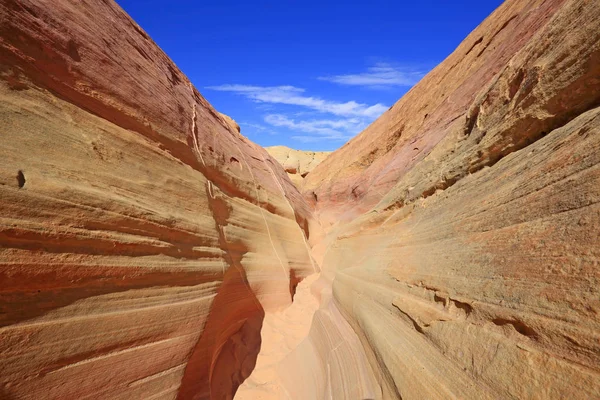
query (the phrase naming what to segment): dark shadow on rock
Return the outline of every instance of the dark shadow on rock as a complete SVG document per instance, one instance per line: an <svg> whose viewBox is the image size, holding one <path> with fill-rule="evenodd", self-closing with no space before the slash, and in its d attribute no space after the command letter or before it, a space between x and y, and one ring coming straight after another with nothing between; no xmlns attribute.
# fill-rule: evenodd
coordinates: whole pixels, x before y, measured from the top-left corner
<svg viewBox="0 0 600 400"><path fill-rule="evenodd" d="M226 272L221 286L214 301L202 335L194 348L187 364L178 395L178 400L219 399L233 399L238 387L250 374L254 368L261 345L261 331L265 312L250 288L243 268L233 264Z"/></svg>

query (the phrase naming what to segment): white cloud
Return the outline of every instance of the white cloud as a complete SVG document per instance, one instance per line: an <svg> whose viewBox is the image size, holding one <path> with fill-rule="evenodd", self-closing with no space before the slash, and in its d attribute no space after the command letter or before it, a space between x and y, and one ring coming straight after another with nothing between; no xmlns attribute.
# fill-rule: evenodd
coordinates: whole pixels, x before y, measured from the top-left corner
<svg viewBox="0 0 600 400"><path fill-rule="evenodd" d="M259 131L266 131L267 129L265 126L257 124L242 122L238 124L243 127L245 127L252 128Z"/></svg>
<svg viewBox="0 0 600 400"><path fill-rule="evenodd" d="M240 122L239 124L242 128L242 133L251 133L249 134L258 133L267 133L271 135L276 135L277 133L271 129L263 125L251 123L244 122Z"/></svg>
<svg viewBox="0 0 600 400"><path fill-rule="evenodd" d="M383 88L393 86L412 86L418 82L423 76L423 72L409 68L396 66L386 63L377 63L372 67L368 68L366 72L355 74L339 75L324 77L319 77L318 79L340 84L342 85L361 86L365 86L375 88Z"/></svg>
<svg viewBox="0 0 600 400"><path fill-rule="evenodd" d="M313 143L327 140L336 141L344 141L348 139L344 138L336 138L338 137L332 138L328 137L306 136L292 136L291 138L295 140L299 141L303 143Z"/></svg>
<svg viewBox="0 0 600 400"><path fill-rule="evenodd" d="M256 102L263 103L267 103L293 105L305 107L321 112L329 113L340 116L355 116L359 117L376 118L389 108L381 103L371 105L350 101L343 103L325 100L318 97L308 96L303 95L304 89L291 86L280 86L266 87L246 85L230 84L205 87L210 90L233 92L244 96Z"/></svg>
<svg viewBox="0 0 600 400"><path fill-rule="evenodd" d="M315 120L299 120L291 119L284 115L278 114L269 114L263 119L269 124L276 127L283 127L295 131L305 133L310 135L302 135L292 136L293 139L305 142L314 142L324 140L346 141L356 134L363 130L367 124L363 119L355 118L332 120L327 119Z"/></svg>

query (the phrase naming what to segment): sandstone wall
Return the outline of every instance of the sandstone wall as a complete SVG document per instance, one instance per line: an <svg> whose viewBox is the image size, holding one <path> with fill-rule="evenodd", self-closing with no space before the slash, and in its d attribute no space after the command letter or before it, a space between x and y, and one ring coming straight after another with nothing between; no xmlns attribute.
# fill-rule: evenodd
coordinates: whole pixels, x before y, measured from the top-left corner
<svg viewBox="0 0 600 400"><path fill-rule="evenodd" d="M297 399L543 399L600 398L600 2L581 0L508 0L487 18L452 54L365 131L321 163L305 177L302 196L275 159L242 136L233 120L215 111L170 60L113 1L4 0L0 8L0 398L13 399L176 399L230 399L243 381L239 399L260 395Z"/></svg>
<svg viewBox="0 0 600 400"><path fill-rule="evenodd" d="M292 149L286 146L272 146L265 148L267 152L281 164L294 184L299 188L302 188L304 180L308 174L328 156L332 152L318 151L320 152L298 150Z"/></svg>
<svg viewBox="0 0 600 400"><path fill-rule="evenodd" d="M334 302L360 337L385 398L419 399L596 398L600 397L600 157L600 2L580 0L554 1L514 0L503 3L454 52L369 128L319 165L307 177L304 188L308 202L315 198L318 212L329 236L314 248L316 259L322 259L323 276L332 282Z"/></svg>
<svg viewBox="0 0 600 400"><path fill-rule="evenodd" d="M141 28L112 1L7 0L0 3L0 397L4 399L163 398L229 398L252 369L260 346L260 331L264 313L290 305L293 288L289 276L297 281L316 271L305 243L311 212L279 164L261 148L242 137L226 119L218 114Z"/></svg>

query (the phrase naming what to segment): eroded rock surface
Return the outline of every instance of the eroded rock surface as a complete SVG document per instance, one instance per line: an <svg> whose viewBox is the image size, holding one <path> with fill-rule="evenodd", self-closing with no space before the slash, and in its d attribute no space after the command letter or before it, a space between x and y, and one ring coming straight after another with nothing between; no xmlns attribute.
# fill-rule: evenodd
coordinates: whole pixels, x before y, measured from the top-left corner
<svg viewBox="0 0 600 400"><path fill-rule="evenodd" d="M241 133L241 129L238 123L230 117L227 115L222 113L218 113L221 118L226 122L233 131L238 131L236 132Z"/></svg>
<svg viewBox="0 0 600 400"><path fill-rule="evenodd" d="M155 43L113 1L4 1L0 3L0 280L0 397L4 399L79 399L88 398L157 399L228 399L253 368L261 342L260 331L265 312L281 309L291 303L290 276L300 279L316 272L305 239L312 213L281 167L263 149L240 136L229 120L215 111Z"/></svg>
<svg viewBox="0 0 600 400"><path fill-rule="evenodd" d="M302 188L304 180L308 174L328 156L331 152L320 151L320 152L296 150L285 146L273 146L265 148L267 152L281 164L294 184L299 188Z"/></svg>
<svg viewBox="0 0 600 400"><path fill-rule="evenodd" d="M108 1L5 0L0 5L0 389L1 399L231 399L236 392L240 399L545 399L600 398L600 2L581 0L510 0L494 12L443 62L370 127L307 174L301 195L277 160L241 135L234 121L213 109L162 51L115 3ZM283 164L301 175L315 164L282 148Z"/></svg>
<svg viewBox="0 0 600 400"><path fill-rule="evenodd" d="M305 181L306 200L314 201L328 236L315 247L315 257L322 262L323 277L332 283L334 302L360 338L386 398L419 399L519 399L600 398L600 34L600 2L588 1L506 1L470 35L454 52L369 128L315 168Z"/></svg>

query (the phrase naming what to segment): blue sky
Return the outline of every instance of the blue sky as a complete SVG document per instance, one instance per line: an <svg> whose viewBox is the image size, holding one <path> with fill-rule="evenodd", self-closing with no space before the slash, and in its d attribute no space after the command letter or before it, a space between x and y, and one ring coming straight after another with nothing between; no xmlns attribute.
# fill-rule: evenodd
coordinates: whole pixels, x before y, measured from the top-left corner
<svg viewBox="0 0 600 400"><path fill-rule="evenodd" d="M358 133L392 105L424 75L449 55L464 38L500 4L501 0L463 0L380 1L376 0L315 1L151 0L116 0L175 62L211 104L219 111L229 115L239 123L243 134L263 146L282 145L305 150L334 150Z"/></svg>

